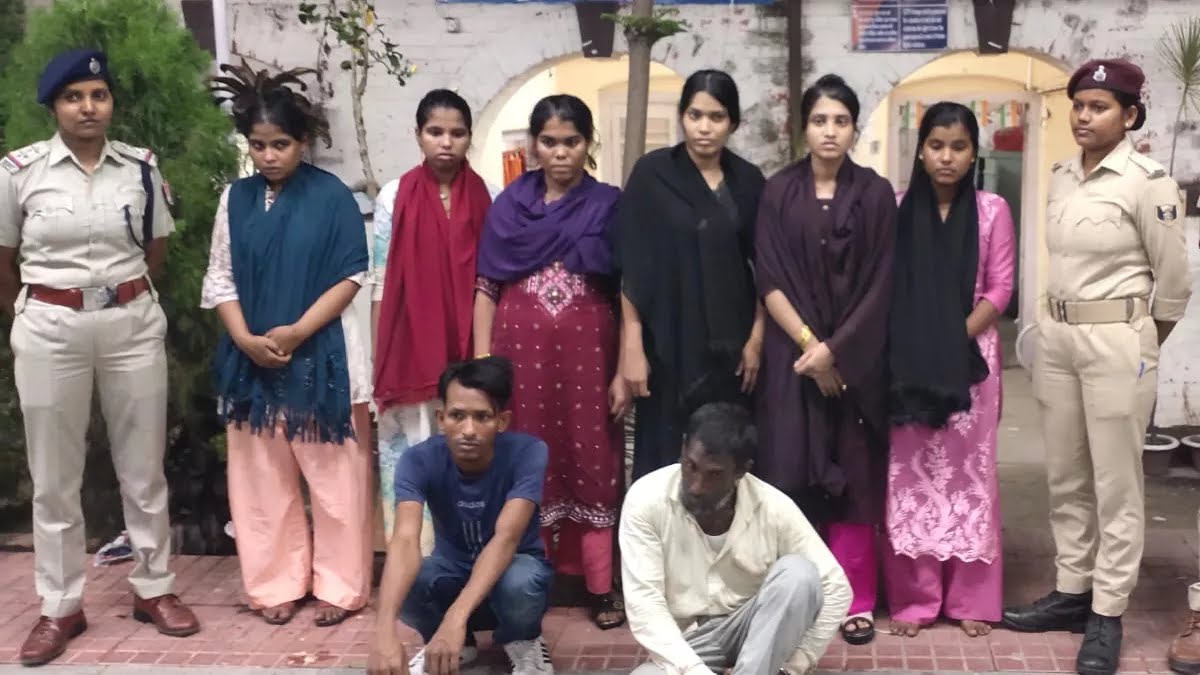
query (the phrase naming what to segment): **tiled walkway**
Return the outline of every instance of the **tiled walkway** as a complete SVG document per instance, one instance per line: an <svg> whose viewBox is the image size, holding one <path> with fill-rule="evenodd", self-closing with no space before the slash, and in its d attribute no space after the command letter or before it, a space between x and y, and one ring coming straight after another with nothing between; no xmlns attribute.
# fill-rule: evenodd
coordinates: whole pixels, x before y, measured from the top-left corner
<svg viewBox="0 0 1200 675"><path fill-rule="evenodd" d="M313 627L311 610L302 611L289 626L271 627L239 605L238 566L233 558L182 557L175 561L180 595L195 608L204 624L203 632L186 640L163 637L129 617L131 598L124 581L127 567L91 569L86 598L90 627L59 661L64 664L148 664L197 666L197 672L220 672L220 666L361 668L366 662L373 619L368 611L330 630ZM999 630L987 638L969 639L952 625L940 625L911 640L882 635L869 647L849 647L836 639L821 665L824 671L1000 671L1071 672L1079 637L1062 634L1022 635ZM1195 574L1196 532L1182 529L1150 532L1142 579L1125 622L1124 672L1168 672L1164 652L1184 612L1185 586ZM627 672L645 657L625 628L603 633L592 626L582 609L554 608L546 620L546 633L558 672L595 671ZM32 582L32 554L0 552L0 664L15 662L17 648L39 613ZM1050 542L1044 532L1006 532L1006 593L1010 599L1029 599L1046 590L1051 582ZM484 650L483 669L468 670L502 672L503 656L498 650ZM416 646L416 635L405 629L409 644Z"/></svg>

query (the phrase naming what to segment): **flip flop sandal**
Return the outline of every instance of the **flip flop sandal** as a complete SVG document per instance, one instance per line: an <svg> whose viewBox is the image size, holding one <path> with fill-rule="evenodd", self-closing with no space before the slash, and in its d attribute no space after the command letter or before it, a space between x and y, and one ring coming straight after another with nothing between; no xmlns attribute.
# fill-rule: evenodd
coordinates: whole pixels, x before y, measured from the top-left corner
<svg viewBox="0 0 1200 675"><path fill-rule="evenodd" d="M608 630L620 627L626 623L625 608L621 597L613 593L593 597L594 603L591 610L591 617L594 624L602 630ZM620 618L601 621L601 616L605 614L613 614L619 612Z"/></svg>
<svg viewBox="0 0 1200 675"><path fill-rule="evenodd" d="M284 625L290 622L295 616L299 608L299 603L293 601L275 606L267 609L275 610L285 607L289 608L281 614L274 617L269 617L266 613L260 612L263 618L268 624L275 625Z"/></svg>
<svg viewBox="0 0 1200 675"><path fill-rule="evenodd" d="M869 618L860 616L847 619L841 626L840 631L845 641L849 644L858 646L868 644L874 639L876 631L874 621Z"/></svg>

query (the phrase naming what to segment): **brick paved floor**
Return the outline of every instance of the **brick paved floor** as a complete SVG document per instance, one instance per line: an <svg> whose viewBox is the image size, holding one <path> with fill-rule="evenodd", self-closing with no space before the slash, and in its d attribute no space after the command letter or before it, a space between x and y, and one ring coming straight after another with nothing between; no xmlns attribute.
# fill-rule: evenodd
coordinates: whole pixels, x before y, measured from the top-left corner
<svg viewBox="0 0 1200 675"><path fill-rule="evenodd" d="M152 664L197 666L197 672L220 672L220 667L277 667L362 668L368 652L372 618L369 610L332 629L314 628L311 609L303 609L290 625L271 627L239 604L239 571L234 558L180 557L175 562L180 596L197 610L205 629L187 640L164 637L131 619L125 566L90 570L86 598L90 629L74 642L58 663L80 665ZM989 638L969 639L954 626L942 624L911 640L881 634L871 646L851 647L836 639L821 664L822 671L996 671L1071 672L1080 637L1062 634L1026 635L997 630ZM1141 581L1125 620L1124 672L1168 673L1164 652L1184 613L1185 587L1196 572L1196 530L1151 530ZM627 672L645 657L626 629L602 632L592 626L582 608L554 608L546 619L545 632L558 672L598 671ZM0 664L15 663L17 648L39 613L32 582L32 554L0 552ZM1050 540L1044 531L1007 531L1006 536L1006 595L1010 601L1031 599L1048 588L1052 581ZM504 663L501 651L484 649L480 668L467 671L500 672ZM406 640L415 648L418 636L405 628Z"/></svg>

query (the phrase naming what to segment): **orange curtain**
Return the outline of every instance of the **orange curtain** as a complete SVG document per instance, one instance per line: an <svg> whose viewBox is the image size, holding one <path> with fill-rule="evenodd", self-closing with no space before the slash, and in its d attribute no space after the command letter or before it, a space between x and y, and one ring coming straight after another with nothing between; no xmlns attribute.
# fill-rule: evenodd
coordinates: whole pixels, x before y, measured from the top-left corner
<svg viewBox="0 0 1200 675"><path fill-rule="evenodd" d="M504 185L506 187L510 184L526 171L525 151L521 148L505 151L502 156Z"/></svg>

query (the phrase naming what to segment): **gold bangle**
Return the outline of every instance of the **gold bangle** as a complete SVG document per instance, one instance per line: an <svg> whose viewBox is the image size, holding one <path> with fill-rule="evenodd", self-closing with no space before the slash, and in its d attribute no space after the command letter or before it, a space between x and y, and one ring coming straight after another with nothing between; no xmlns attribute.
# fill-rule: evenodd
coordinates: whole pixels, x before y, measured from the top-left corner
<svg viewBox="0 0 1200 675"><path fill-rule="evenodd" d="M483 354L479 354L474 357L475 361L476 360L487 358L488 358L492 355L489 353L485 353Z"/></svg>
<svg viewBox="0 0 1200 675"><path fill-rule="evenodd" d="M807 346L813 338L813 335L810 329L806 325L801 331L799 345L803 349L807 347Z"/></svg>

